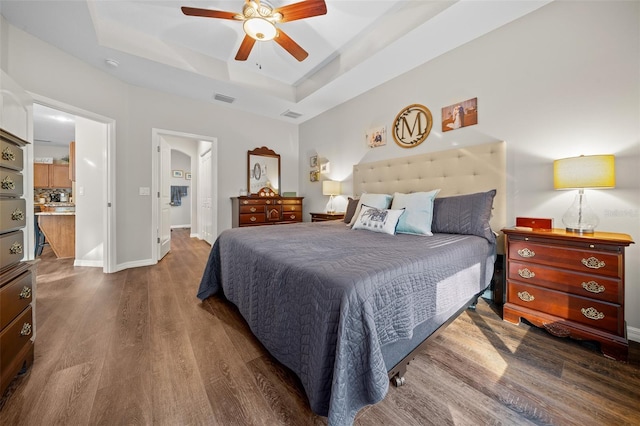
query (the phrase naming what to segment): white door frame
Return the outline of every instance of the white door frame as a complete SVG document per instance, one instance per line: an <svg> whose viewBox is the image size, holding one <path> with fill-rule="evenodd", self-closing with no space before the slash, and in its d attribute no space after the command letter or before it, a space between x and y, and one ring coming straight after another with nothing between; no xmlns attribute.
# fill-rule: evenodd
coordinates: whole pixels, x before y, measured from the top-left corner
<svg viewBox="0 0 640 426"><path fill-rule="evenodd" d="M217 212L217 138L215 137L194 134L157 128L152 128L152 166L152 186L151 191L154 201L152 204L152 229L153 229L151 241L152 255L153 262L157 264L159 254L158 233L159 219L160 211L158 207L159 175L159 158L160 140L161 136L166 135L188 139L192 139L196 143L200 141L210 142L212 155L213 156L212 163L213 168L212 173L213 181L211 185L212 193L212 210ZM217 235L217 219L213 224L214 235ZM199 191L192 191L192 194L199 194ZM192 223L192 230L197 225ZM198 217L198 224L200 219Z"/></svg>
<svg viewBox="0 0 640 426"><path fill-rule="evenodd" d="M103 193L104 217L102 226L103 228L103 242L104 246L103 255L103 273L109 273L116 272L116 229L115 178L116 174L115 155L115 148L116 122L114 119L79 108L62 102L29 92L33 99L33 102L55 109L102 123L107 126L107 139L104 147L103 166L104 173L103 180Z"/></svg>

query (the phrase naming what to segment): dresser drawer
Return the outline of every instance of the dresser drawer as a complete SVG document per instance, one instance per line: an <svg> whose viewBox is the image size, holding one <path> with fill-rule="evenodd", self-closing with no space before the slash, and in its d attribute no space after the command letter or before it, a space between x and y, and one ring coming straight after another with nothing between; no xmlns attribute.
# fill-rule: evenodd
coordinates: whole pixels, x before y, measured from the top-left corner
<svg viewBox="0 0 640 426"><path fill-rule="evenodd" d="M258 205L252 204L254 205L241 205L239 209L241 214L242 214L249 213L247 214L264 213L265 211L265 206L263 205Z"/></svg>
<svg viewBox="0 0 640 426"><path fill-rule="evenodd" d="M22 231L15 231L7 234L0 235L0 269L1 269L7 266L21 261L24 255L24 237Z"/></svg>
<svg viewBox="0 0 640 426"><path fill-rule="evenodd" d="M283 203L281 204L286 205L299 205L301 208L302 202L302 200L298 199L285 199L280 201Z"/></svg>
<svg viewBox="0 0 640 426"><path fill-rule="evenodd" d="M262 214L240 214L240 225L254 224L258 224L265 223L266 221L266 216L263 212Z"/></svg>
<svg viewBox="0 0 640 426"><path fill-rule="evenodd" d="M26 225L26 199L18 199L8 198L6 199L0 199L0 233L4 233L22 228Z"/></svg>
<svg viewBox="0 0 640 426"><path fill-rule="evenodd" d="M570 271L558 269L532 263L524 263L512 261L508 265L507 279L525 282L534 285L613 303L621 303L624 296L621 291L622 281L619 279L577 273Z"/></svg>
<svg viewBox="0 0 640 426"><path fill-rule="evenodd" d="M32 300L32 272L29 270L3 286L0 290L0 329L2 329L8 324L30 304Z"/></svg>
<svg viewBox="0 0 640 426"><path fill-rule="evenodd" d="M301 204L283 204L282 208L283 212L296 212L300 213L302 212L302 208Z"/></svg>
<svg viewBox="0 0 640 426"><path fill-rule="evenodd" d="M529 263L534 263L569 269L584 273L604 275L615 277L622 277L622 273L620 265L620 256L616 253L594 250L563 247L543 244L526 241L511 241L509 245L509 258L516 260L525 260Z"/></svg>
<svg viewBox="0 0 640 426"><path fill-rule="evenodd" d="M302 212L284 212L282 216L282 220L285 221L302 221Z"/></svg>
<svg viewBox="0 0 640 426"><path fill-rule="evenodd" d="M21 171L23 168L23 152L21 148L3 139L0 139L0 166L6 168Z"/></svg>
<svg viewBox="0 0 640 426"><path fill-rule="evenodd" d="M257 198L253 199L241 199L239 202L241 206L248 205L264 205L266 200L264 199Z"/></svg>
<svg viewBox="0 0 640 426"><path fill-rule="evenodd" d="M33 329L32 308L29 306L23 313L6 327L0 334L0 346L2 349L2 356L0 359L0 368L3 372L7 370L11 364L25 346L29 343L32 336Z"/></svg>
<svg viewBox="0 0 640 426"><path fill-rule="evenodd" d="M508 302L517 305L579 323L584 324L592 328L596 328L624 336L624 321L621 316L623 308L619 305L607 303L534 286L508 281Z"/></svg>
<svg viewBox="0 0 640 426"><path fill-rule="evenodd" d="M0 195L9 196L19 196L23 194L23 176L19 172L11 170L5 169L0 169Z"/></svg>

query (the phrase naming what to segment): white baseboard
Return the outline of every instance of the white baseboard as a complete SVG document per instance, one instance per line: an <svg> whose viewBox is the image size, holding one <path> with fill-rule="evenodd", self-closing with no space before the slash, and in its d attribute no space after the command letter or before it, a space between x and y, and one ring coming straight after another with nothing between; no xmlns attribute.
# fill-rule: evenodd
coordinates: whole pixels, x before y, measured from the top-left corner
<svg viewBox="0 0 640 426"><path fill-rule="evenodd" d="M127 269L138 267L149 266L157 264L157 261L155 261L151 259L148 259L144 260L128 262L116 265L115 270L115 272L121 271Z"/></svg>
<svg viewBox="0 0 640 426"><path fill-rule="evenodd" d="M196 238L201 239L198 233L191 233L190 236L190 238Z"/></svg>
<svg viewBox="0 0 640 426"><path fill-rule="evenodd" d="M96 267L103 268L104 264L102 260L80 260L76 259L75 261L74 259L74 266L87 267Z"/></svg>
<svg viewBox="0 0 640 426"><path fill-rule="evenodd" d="M631 340L640 343L640 328L631 327L627 327L627 336L628 340Z"/></svg>
<svg viewBox="0 0 640 426"><path fill-rule="evenodd" d="M182 225L171 225L170 229L192 228L190 224L184 224Z"/></svg>

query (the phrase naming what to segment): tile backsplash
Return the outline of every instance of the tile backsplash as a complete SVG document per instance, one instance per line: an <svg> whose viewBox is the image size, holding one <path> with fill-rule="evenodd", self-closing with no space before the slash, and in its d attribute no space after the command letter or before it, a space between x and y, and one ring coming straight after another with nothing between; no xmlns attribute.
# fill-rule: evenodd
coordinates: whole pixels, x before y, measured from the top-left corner
<svg viewBox="0 0 640 426"><path fill-rule="evenodd" d="M44 198L44 202L51 202L51 194L56 194L54 193L60 194L65 193L67 196L67 200L72 201L71 198L72 193L70 188L62 188L58 189L46 188L34 188L34 200L36 203L40 202L40 198Z"/></svg>

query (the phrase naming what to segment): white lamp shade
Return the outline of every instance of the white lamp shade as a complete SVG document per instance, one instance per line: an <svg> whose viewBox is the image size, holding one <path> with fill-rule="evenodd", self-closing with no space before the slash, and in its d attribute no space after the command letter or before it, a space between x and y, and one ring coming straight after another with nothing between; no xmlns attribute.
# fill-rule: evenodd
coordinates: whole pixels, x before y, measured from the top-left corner
<svg viewBox="0 0 640 426"><path fill-rule="evenodd" d="M336 195L340 195L341 187L341 185L339 181L334 181L326 180L322 182L322 191L323 195L329 195L333 196Z"/></svg>
<svg viewBox="0 0 640 426"><path fill-rule="evenodd" d="M595 155L591 156L583 156L561 159L554 161L554 189L561 189L609 188L615 187L615 157L612 155Z"/></svg>

